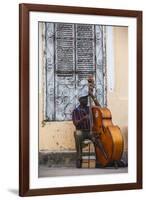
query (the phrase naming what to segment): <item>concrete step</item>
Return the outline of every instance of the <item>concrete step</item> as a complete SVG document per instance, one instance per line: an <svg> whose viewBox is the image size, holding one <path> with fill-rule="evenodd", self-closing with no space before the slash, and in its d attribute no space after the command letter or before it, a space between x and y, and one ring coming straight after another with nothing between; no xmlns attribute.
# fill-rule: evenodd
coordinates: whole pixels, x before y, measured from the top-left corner
<svg viewBox="0 0 146 200"><path fill-rule="evenodd" d="M58 167L76 167L76 152L74 151L66 151L54 152L44 151L40 151L39 154L39 163L40 165L44 165L51 168ZM83 152L82 159L83 157L83 164L85 167L88 166L88 159L89 153L87 152ZM122 156L122 160L123 160L125 164L128 164L128 156L127 152L124 152ZM92 163L91 162L91 166L95 166L95 156L94 152L91 152L90 158Z"/></svg>
<svg viewBox="0 0 146 200"><path fill-rule="evenodd" d="M63 152L45 152L41 151L43 152L39 152L39 164L48 166L49 167L75 167L76 165L76 152L71 151ZM88 159L88 152L84 152L83 155L83 159L86 160ZM95 157L94 152L91 152L90 159L95 159Z"/></svg>

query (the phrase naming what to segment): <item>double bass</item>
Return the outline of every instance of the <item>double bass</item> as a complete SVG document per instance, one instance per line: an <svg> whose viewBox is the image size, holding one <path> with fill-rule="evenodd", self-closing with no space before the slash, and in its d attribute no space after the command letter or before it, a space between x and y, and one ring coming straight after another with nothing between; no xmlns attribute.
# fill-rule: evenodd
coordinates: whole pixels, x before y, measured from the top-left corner
<svg viewBox="0 0 146 200"><path fill-rule="evenodd" d="M114 162L116 162L115 163L121 159L123 151L124 143L123 137L120 129L119 126L113 124L112 120L112 116L110 111L108 108L99 106L93 106L91 101L92 101L90 96L89 95L90 109L91 126L90 130L95 138L97 145L95 145L95 152L97 160L100 165L104 167L108 165L109 163ZM94 84L94 82L92 76L89 76L88 79L89 87L89 91L93 92Z"/></svg>

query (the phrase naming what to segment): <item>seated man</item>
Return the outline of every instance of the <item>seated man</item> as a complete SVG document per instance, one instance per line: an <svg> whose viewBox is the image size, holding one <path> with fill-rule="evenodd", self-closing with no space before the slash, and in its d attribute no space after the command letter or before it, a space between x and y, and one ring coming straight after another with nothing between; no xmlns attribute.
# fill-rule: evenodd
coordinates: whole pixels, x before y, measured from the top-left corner
<svg viewBox="0 0 146 200"><path fill-rule="evenodd" d="M75 135L75 139L77 154L77 159L76 166L77 168L81 168L82 160L82 143L85 139L89 139L93 141L95 147L95 139L90 132L90 126L91 126L89 114L88 97L90 95L94 102L96 106L100 106L97 100L91 91L89 94L87 89L85 89L81 91L78 97L79 99L80 105L76 108L73 111L72 116L73 124L75 125L76 129Z"/></svg>

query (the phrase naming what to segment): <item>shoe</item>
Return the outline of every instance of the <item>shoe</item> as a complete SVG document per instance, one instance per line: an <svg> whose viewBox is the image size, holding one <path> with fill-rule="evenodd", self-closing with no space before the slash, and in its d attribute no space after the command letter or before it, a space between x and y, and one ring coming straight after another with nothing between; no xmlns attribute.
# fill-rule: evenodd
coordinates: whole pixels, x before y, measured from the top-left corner
<svg viewBox="0 0 146 200"><path fill-rule="evenodd" d="M95 168L103 168L103 166L101 164L97 163L95 164Z"/></svg>
<svg viewBox="0 0 146 200"><path fill-rule="evenodd" d="M128 167L128 163L127 163L122 160L118 161L117 160L118 167Z"/></svg>

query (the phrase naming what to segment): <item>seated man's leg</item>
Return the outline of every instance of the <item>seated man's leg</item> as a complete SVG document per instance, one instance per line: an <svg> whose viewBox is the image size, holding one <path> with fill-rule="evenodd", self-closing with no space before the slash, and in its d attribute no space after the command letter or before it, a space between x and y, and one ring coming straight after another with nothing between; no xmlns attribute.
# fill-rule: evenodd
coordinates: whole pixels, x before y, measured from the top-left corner
<svg viewBox="0 0 146 200"><path fill-rule="evenodd" d="M88 136L91 141L92 141L94 145L94 149L96 158L95 168L96 166L96 168L101 167L100 162L99 164L98 158L96 152L96 147L98 147L101 151L105 157L107 156L105 152L104 151L103 145L101 143L99 139L99 135L97 134L95 134L92 132L88 134L90 135Z"/></svg>
<svg viewBox="0 0 146 200"><path fill-rule="evenodd" d="M82 131L78 130L74 132L75 141L77 154L75 155L77 155L76 162L76 166L77 168L81 168L82 164L82 147L83 135Z"/></svg>

